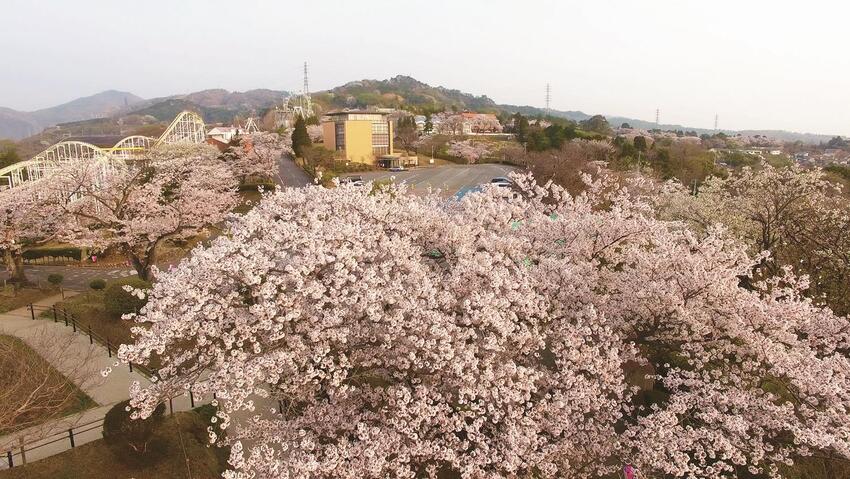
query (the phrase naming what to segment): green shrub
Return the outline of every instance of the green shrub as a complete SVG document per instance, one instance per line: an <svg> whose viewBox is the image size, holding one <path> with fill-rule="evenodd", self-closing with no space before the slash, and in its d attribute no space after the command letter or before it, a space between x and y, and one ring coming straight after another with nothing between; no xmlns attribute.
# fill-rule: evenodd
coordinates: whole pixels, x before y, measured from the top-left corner
<svg viewBox="0 0 850 479"><path fill-rule="evenodd" d="M104 307L107 313L115 317L119 317L124 314L137 313L146 303L146 299L141 299L124 290L124 286L130 286L137 289L150 289L151 283L140 279L136 277L132 277L110 283L106 288L104 292Z"/></svg>
<svg viewBox="0 0 850 479"><path fill-rule="evenodd" d="M98 278L97 278L90 281L89 286L92 289L97 291L102 290L106 288L106 281L102 279Z"/></svg>
<svg viewBox="0 0 850 479"><path fill-rule="evenodd" d="M47 280L52 286L57 287L63 282L64 278L65 277L61 274L57 273L52 273L47 276Z"/></svg>
<svg viewBox="0 0 850 479"><path fill-rule="evenodd" d="M117 459L131 466L149 465L154 464L163 457L165 451L161 444L154 440L154 435L164 419L165 405L161 403L147 419L132 419L128 399L117 404L108 411L104 418L103 425L103 433L104 441Z"/></svg>

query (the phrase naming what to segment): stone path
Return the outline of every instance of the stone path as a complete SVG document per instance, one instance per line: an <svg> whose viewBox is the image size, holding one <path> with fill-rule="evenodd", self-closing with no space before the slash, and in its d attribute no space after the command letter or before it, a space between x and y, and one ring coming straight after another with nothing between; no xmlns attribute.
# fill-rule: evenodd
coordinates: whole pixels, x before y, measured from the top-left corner
<svg viewBox="0 0 850 479"><path fill-rule="evenodd" d="M0 334L18 337L43 356L60 372L73 379L82 390L97 403L97 407L48 423L11 434L0 438L0 469L8 467L7 452L13 444L14 464L19 466L22 461L19 444L20 438L24 437L26 462L30 462L63 452L72 448L68 430L75 427L82 432L74 434L74 445L78 446L102 438L102 428L98 424L113 405L129 398L128 389L132 381L138 381L144 386L150 385L150 381L135 370L131 373L126 365L115 366L116 358L108 356L106 349L98 344L90 345L88 336L74 332L62 322L57 323L40 319L32 320L29 309L23 308L0 315ZM178 397L173 399L173 411L185 411L191 408L189 397ZM51 346L40 339L45 337L56 338L55 344L68 345L58 356L55 351L46 351ZM40 301L35 305L48 307L61 300L61 296L54 296ZM89 358L82 375L79 358ZM112 368L111 372L105 379L99 372Z"/></svg>

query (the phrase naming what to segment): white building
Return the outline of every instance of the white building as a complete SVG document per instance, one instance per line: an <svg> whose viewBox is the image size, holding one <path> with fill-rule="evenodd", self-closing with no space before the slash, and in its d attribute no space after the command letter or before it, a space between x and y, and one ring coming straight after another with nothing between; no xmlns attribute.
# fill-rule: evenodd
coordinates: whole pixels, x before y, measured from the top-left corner
<svg viewBox="0 0 850 479"><path fill-rule="evenodd" d="M210 130L207 134L208 137L216 140L225 144L230 143L233 137L238 135L239 131L236 127L222 126L218 126Z"/></svg>

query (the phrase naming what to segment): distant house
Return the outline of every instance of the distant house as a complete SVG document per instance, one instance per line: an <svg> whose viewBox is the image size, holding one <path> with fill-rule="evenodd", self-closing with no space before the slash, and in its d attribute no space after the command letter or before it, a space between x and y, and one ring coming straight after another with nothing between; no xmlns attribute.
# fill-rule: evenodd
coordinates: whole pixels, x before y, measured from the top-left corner
<svg viewBox="0 0 850 479"><path fill-rule="evenodd" d="M425 125L427 121L427 120L426 116L422 115L415 115L414 118L417 130L421 131L424 130Z"/></svg>
<svg viewBox="0 0 850 479"><path fill-rule="evenodd" d="M229 126L218 126L213 128L207 133L207 137L211 138L223 143L229 143L233 138L239 134L239 130L235 127Z"/></svg>

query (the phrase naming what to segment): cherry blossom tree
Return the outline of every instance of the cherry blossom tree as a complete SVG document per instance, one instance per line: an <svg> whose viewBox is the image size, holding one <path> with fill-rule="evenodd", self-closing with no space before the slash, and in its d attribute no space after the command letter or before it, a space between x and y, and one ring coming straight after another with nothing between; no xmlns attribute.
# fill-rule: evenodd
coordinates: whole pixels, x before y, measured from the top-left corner
<svg viewBox="0 0 850 479"><path fill-rule="evenodd" d="M0 191L0 246L11 281L18 283L28 283L24 272L22 251L27 247L35 245L48 241L54 237L61 222L61 211L56 208L56 204L49 198L46 191L41 191L35 182L29 182L14 188Z"/></svg>
<svg viewBox="0 0 850 479"><path fill-rule="evenodd" d="M745 289L739 284L756 263L737 242L715 228L697 236L680 222L659 221L651 204L602 178L576 197L552 183L540 187L529 176L514 176L521 195L490 186L459 201L408 195L404 186L377 189L355 187L286 189L269 196L208 247L197 249L174 270L161 275L138 318L137 343L120 347L121 360L144 364L156 357L163 364L158 380L146 388L130 387L137 416L146 417L167 397L192 390L196 398L214 396L219 409L213 421L228 432L222 439L210 428L211 439L231 445L229 478L268 477L376 478L381 477L547 477L598 478L634 465L641 477L726 478L749 474L778 477L778 466L820 452L850 459L850 373L848 321L799 296L805 285L791 276Z"/></svg>
<svg viewBox="0 0 850 479"><path fill-rule="evenodd" d="M238 144L229 148L222 154L222 158L243 184L250 179L265 179L272 178L277 172L280 159L283 154L292 154L291 139L287 134L282 135L271 132L257 132L257 133L239 136Z"/></svg>
<svg viewBox="0 0 850 479"><path fill-rule="evenodd" d="M439 122L434 124L436 125L437 133L449 135L459 135L463 134L464 126L464 120L462 116L458 114L443 114L441 115L435 115L435 119Z"/></svg>
<svg viewBox="0 0 850 479"><path fill-rule="evenodd" d="M756 267L760 276L775 276L783 273L783 268L790 265L796 273L810 276L809 293L816 301L823 301L842 315L850 312L850 202L840 194L840 186L829 182L819 169L804 170L798 167L776 168L764 163L759 169L746 168L724 179L715 177L708 180L696 196L682 188L674 188L663 198L667 202L664 212L671 217L688 221L697 231L704 231L716 224L721 224L743 241L753 255L764 251L770 254Z"/></svg>
<svg viewBox="0 0 850 479"><path fill-rule="evenodd" d="M587 187L584 178L586 174L596 174L610 160L614 157L614 148L609 141L589 140L572 140L564 143L561 148L542 151L533 151L521 156L522 161L527 167L539 180L546 181L551 180L565 187L571 192L576 193ZM516 153L513 158L517 157Z"/></svg>
<svg viewBox="0 0 850 479"><path fill-rule="evenodd" d="M310 138L313 143L318 143L323 142L323 129L321 125L316 125L308 124L306 126L307 132Z"/></svg>
<svg viewBox="0 0 850 479"><path fill-rule="evenodd" d="M66 201L61 205L67 217L62 230L63 237L75 243L98 248L117 247L124 253L142 279L148 280L152 278L160 247L165 241L185 239L196 235L206 228L222 221L237 203L236 180L229 167L204 145L179 144L162 146L152 150L144 162L105 169L96 160L82 161L66 164L47 180L44 186L65 195Z"/></svg>
<svg viewBox="0 0 850 479"><path fill-rule="evenodd" d="M497 117L492 114L476 114L467 120L470 126L471 131L478 133L494 133L502 131L502 126Z"/></svg>
<svg viewBox="0 0 850 479"><path fill-rule="evenodd" d="M482 142L477 142L470 140L464 141L453 141L449 142L447 152L450 155L461 158L467 161L468 164L472 164L476 163L481 159L490 155L491 153L487 145Z"/></svg>

